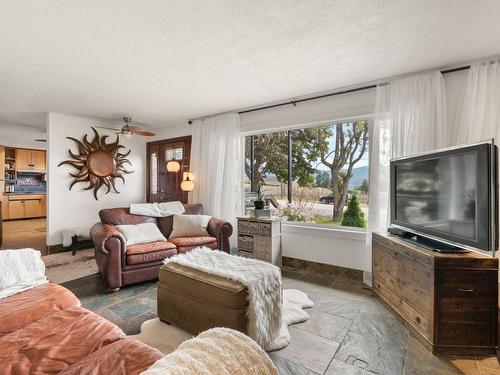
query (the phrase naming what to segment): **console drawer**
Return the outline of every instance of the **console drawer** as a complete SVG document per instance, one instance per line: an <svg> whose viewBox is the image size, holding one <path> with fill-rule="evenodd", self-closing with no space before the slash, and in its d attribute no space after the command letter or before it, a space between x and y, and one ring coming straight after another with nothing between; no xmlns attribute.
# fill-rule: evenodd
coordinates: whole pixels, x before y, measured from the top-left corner
<svg viewBox="0 0 500 375"><path fill-rule="evenodd" d="M433 296L433 270L416 260L389 248L382 244L374 241L373 246L373 270L374 278L381 282L414 308L422 314L427 316L431 315Z"/></svg>

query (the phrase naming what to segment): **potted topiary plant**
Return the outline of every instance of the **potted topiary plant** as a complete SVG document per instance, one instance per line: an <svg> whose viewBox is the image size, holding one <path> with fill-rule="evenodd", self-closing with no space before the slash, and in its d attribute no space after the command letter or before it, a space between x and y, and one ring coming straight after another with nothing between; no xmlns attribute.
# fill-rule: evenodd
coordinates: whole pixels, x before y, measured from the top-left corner
<svg viewBox="0 0 500 375"><path fill-rule="evenodd" d="M262 189L261 184L257 184L255 190L256 195L256 199L254 201L254 205L255 209L263 209L264 207L264 202L262 193Z"/></svg>

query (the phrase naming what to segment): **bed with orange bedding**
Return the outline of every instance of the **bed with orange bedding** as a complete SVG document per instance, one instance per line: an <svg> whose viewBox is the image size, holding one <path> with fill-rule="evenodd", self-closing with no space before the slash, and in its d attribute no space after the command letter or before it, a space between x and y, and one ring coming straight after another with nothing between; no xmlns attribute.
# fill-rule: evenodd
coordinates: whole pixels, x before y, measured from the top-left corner
<svg viewBox="0 0 500 375"><path fill-rule="evenodd" d="M77 297L69 290L58 285L49 283L0 299L0 374L19 375L30 374L43 375L47 374L130 375L140 374L163 356L158 350L138 341L125 339L125 334L119 327L96 314L82 307Z"/></svg>
<svg viewBox="0 0 500 375"><path fill-rule="evenodd" d="M2 337L0 341L0 374L57 374L72 364L105 346L125 337L124 333L119 327L88 310L81 307L71 307L64 310L48 314L44 317Z"/></svg>
<svg viewBox="0 0 500 375"><path fill-rule="evenodd" d="M0 337L19 329L30 323L38 320L50 313L63 310L70 307L76 307L81 305L77 297L69 290L56 284L48 283L26 291L9 296L0 300Z"/></svg>

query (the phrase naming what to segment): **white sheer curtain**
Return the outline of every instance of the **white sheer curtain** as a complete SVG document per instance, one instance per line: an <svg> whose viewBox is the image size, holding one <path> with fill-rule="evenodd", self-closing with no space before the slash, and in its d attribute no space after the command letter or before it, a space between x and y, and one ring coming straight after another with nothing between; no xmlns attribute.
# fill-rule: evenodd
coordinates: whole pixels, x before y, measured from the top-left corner
<svg viewBox="0 0 500 375"><path fill-rule="evenodd" d="M366 246L371 255L371 232L376 231L385 231L389 218L389 192L390 174L389 163L391 158L409 155L448 145L450 141L446 125L446 116L444 82L440 72L434 72L395 80L377 86L376 97L376 113L370 133L370 147L369 198L370 206L368 218L368 232ZM370 279L366 278L365 282L369 283Z"/></svg>
<svg viewBox="0 0 500 375"><path fill-rule="evenodd" d="M472 64L468 74L463 104L460 109L461 111L461 120L459 123L459 129L455 128L453 133L456 137L454 140L456 144L463 144L495 138L497 146L500 142L500 61L486 62Z"/></svg>
<svg viewBox="0 0 500 375"><path fill-rule="evenodd" d="M442 75L439 71L431 73L417 75L396 80L389 82L390 92L389 107L392 157L405 156L442 147L448 146L450 142L446 122L446 104L444 82Z"/></svg>
<svg viewBox="0 0 500 375"><path fill-rule="evenodd" d="M239 114L231 113L193 121L193 133L191 153L191 169L194 175L194 189L190 194L190 201L203 204L205 213L228 221L234 224L236 216L242 213L243 192L242 165L242 140L239 129Z"/></svg>

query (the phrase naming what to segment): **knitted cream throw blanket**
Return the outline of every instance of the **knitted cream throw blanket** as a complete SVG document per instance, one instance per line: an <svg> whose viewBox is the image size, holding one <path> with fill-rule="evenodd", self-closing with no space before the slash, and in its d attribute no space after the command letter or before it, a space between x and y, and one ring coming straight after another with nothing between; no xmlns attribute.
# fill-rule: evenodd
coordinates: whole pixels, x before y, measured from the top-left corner
<svg viewBox="0 0 500 375"><path fill-rule="evenodd" d="M170 258L166 259L165 263L173 262L205 272L238 281L247 287L249 296L248 321L248 335L253 339L265 350L270 350L273 340L279 336L282 319L282 293L281 272L279 268L269 263L231 255L217 250L212 250L206 247L202 247L183 254L179 254Z"/></svg>
<svg viewBox="0 0 500 375"><path fill-rule="evenodd" d="M178 349L159 360L141 375L241 375L278 375L278 371L269 357L255 342L241 332L226 328L214 328L201 333L195 338L186 341L180 345Z"/></svg>

